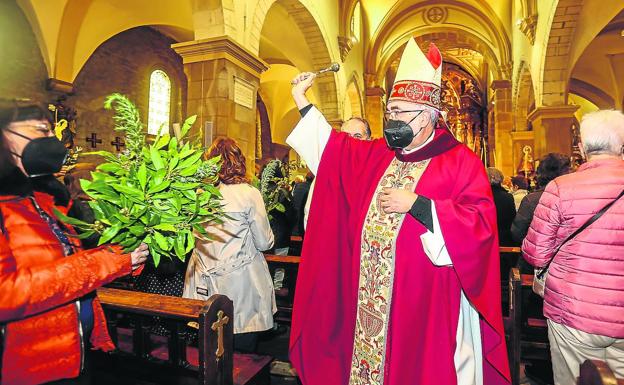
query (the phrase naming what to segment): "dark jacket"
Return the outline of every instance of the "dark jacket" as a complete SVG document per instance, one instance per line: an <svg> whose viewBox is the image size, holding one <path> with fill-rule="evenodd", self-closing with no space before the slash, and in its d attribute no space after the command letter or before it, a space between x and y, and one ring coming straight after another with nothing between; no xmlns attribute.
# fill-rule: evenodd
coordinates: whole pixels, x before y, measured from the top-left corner
<svg viewBox="0 0 624 385"><path fill-rule="evenodd" d="M534 212L543 193L543 189L540 189L525 196L522 200L515 218L511 227L511 235L515 244L520 245L525 238L533 218Z"/></svg>
<svg viewBox="0 0 624 385"><path fill-rule="evenodd" d="M311 182L309 181L306 181L295 184L292 194L293 218L291 221L293 224L293 235L303 235L304 231L304 209L308 196L310 190Z"/></svg>
<svg viewBox="0 0 624 385"><path fill-rule="evenodd" d="M499 242L500 246L512 246L513 242L510 231L512 223L516 214L515 205L513 195L508 192L500 185L492 185L492 190L494 201L496 207L498 228Z"/></svg>

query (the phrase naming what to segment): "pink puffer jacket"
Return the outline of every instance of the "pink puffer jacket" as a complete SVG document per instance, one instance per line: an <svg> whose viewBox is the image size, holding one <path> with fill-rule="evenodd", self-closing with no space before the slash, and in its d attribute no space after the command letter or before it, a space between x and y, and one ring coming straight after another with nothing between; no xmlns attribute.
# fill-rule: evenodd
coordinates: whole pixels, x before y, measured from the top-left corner
<svg viewBox="0 0 624 385"><path fill-rule="evenodd" d="M585 332L617 338L624 338L624 196L616 203L598 220L563 246L554 259L553 255L558 245L603 207L617 197L624 188L624 159L593 160L581 166L577 172L559 177L548 184L536 209L534 217L522 247L525 260L537 267L543 267L552 259L546 284L544 315L553 321Z"/></svg>

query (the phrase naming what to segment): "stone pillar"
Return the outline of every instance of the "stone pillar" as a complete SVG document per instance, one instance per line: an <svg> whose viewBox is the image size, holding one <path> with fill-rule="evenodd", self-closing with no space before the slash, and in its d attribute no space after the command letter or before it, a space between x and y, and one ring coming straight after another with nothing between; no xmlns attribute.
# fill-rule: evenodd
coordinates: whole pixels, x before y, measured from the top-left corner
<svg viewBox="0 0 624 385"><path fill-rule="evenodd" d="M571 130L572 124L576 123L576 119L574 113L578 108L578 106L568 105L562 105L560 106L546 106L535 109L528 117L529 122L531 122L534 134L534 159L538 159L550 152L556 152L568 155L571 155L572 149L572 134Z"/></svg>
<svg viewBox="0 0 624 385"><path fill-rule="evenodd" d="M512 148L512 139L511 134L513 127L512 100L511 82L508 80L496 80L491 83L492 95L491 100L493 105L492 108L492 120L490 120L488 129L489 133L488 143L494 156L494 161L493 166L502 171L505 176L511 176L515 175L515 166L513 165Z"/></svg>
<svg viewBox="0 0 624 385"><path fill-rule="evenodd" d="M227 136L237 141L246 158L248 174L254 173L256 133L256 99L260 81L260 74L268 68L267 64L252 53L243 48L227 36L205 39L174 44L171 47L182 57L188 82L187 115L197 114L197 120L191 132L195 136L201 138L207 146L210 140L204 136L208 132L207 127L212 126L212 137Z"/></svg>
<svg viewBox="0 0 624 385"><path fill-rule="evenodd" d="M366 112L366 117L369 122L371 129L372 137L377 138L383 137L383 115L385 108L384 96L385 92L381 86L375 86L366 88L365 110Z"/></svg>

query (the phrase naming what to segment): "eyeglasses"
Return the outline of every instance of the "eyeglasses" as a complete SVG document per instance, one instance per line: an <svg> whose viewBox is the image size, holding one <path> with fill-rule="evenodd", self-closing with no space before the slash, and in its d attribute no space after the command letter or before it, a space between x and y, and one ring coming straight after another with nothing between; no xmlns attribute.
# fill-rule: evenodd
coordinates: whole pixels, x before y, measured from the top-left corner
<svg viewBox="0 0 624 385"><path fill-rule="evenodd" d="M384 121L387 121L391 119L395 121L400 114L411 113L417 112L418 114L415 115L412 119L412 120L419 116L423 111L426 111L424 109L414 110L400 110L397 109L393 110L386 110L384 113Z"/></svg>

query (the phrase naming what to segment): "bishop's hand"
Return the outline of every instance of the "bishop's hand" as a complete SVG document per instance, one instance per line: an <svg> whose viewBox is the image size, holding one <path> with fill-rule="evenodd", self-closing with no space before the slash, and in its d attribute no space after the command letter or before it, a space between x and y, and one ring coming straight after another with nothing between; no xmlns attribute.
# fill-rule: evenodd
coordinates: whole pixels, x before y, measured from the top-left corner
<svg viewBox="0 0 624 385"><path fill-rule="evenodd" d="M405 189L383 188L382 190L380 199L382 208L385 213L407 213L411 208L418 196L417 194L410 190Z"/></svg>
<svg viewBox="0 0 624 385"><path fill-rule="evenodd" d="M297 106L300 110L310 104L310 103L305 95L306 91L311 87L317 75L312 72L304 72L299 74L293 79L291 83L293 86L291 92L293 96L295 102Z"/></svg>

